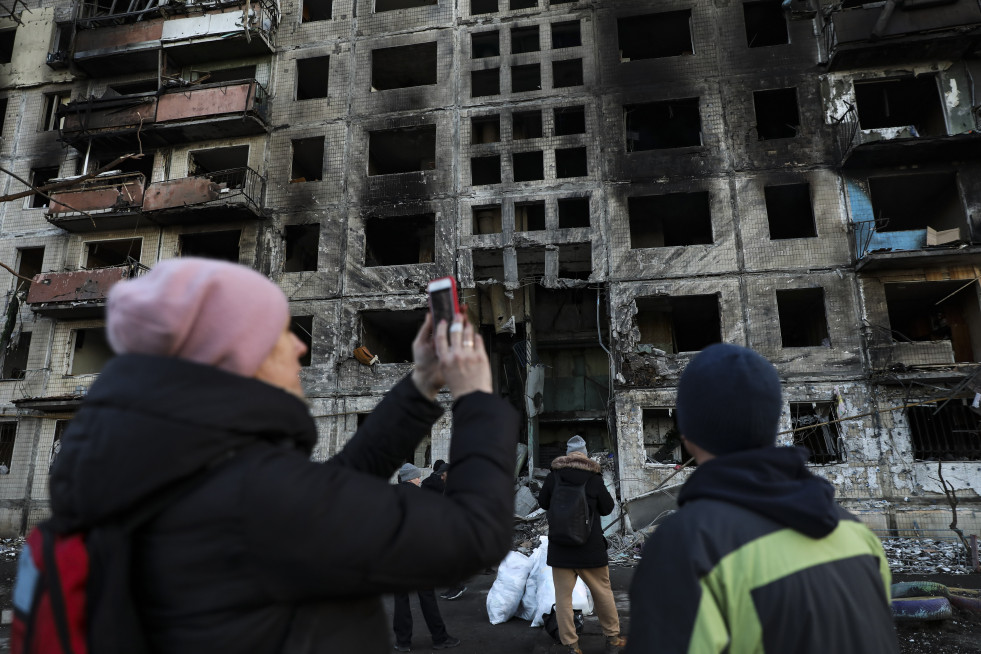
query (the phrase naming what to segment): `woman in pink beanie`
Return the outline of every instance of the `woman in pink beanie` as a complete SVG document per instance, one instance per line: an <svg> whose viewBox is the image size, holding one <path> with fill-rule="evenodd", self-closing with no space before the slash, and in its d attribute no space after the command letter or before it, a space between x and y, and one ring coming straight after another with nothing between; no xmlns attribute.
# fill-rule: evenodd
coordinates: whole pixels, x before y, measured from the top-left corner
<svg viewBox="0 0 981 654"><path fill-rule="evenodd" d="M309 460L318 435L299 383L300 362L307 347L291 332L288 300L272 281L244 266L202 259L162 261L143 277L117 284L108 295L106 331L116 356L106 365L66 432L49 482L54 522L59 532L86 530L92 561L89 585L102 591L89 604L89 650L102 654L142 652L165 653L387 652L391 648L381 594L450 585L498 562L509 549L517 415L507 402L492 394L489 364L481 338L462 317L433 327L428 315L413 343L414 371L392 388L337 456L322 464ZM444 384L453 396L452 471L444 494L410 492L387 481L429 432L444 409L434 401ZM130 538L112 539L121 524L147 512L149 520ZM460 644L452 639L431 644L435 650Z"/></svg>

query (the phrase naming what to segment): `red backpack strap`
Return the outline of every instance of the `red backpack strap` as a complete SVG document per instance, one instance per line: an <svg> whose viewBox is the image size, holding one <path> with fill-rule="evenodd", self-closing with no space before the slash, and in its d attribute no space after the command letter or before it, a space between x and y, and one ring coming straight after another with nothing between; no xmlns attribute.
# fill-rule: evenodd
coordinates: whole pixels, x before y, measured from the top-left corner
<svg viewBox="0 0 981 654"><path fill-rule="evenodd" d="M58 639L65 654L75 654L72 646L64 594L62 590L62 580L59 572L55 554L56 535L49 525L43 523L38 527L42 534L42 555L45 573L45 581L49 595L52 614Z"/></svg>

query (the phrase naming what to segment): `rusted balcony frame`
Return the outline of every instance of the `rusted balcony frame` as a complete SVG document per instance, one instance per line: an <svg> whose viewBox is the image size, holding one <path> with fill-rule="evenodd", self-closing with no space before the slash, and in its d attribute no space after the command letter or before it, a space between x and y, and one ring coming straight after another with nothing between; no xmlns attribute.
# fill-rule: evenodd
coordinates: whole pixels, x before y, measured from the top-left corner
<svg viewBox="0 0 981 654"><path fill-rule="evenodd" d="M248 166L192 175L186 177L152 183L147 189L148 193L152 191L154 187L169 182L175 182L185 179L199 178L208 180L215 186L219 193L219 197L198 202L181 204L177 206L151 210L144 207L144 211L152 220L155 213L186 207L197 206L202 207L218 203L226 204L233 198L240 197L244 199L244 204L258 215L262 216L262 203L264 196L266 179Z"/></svg>
<svg viewBox="0 0 981 654"><path fill-rule="evenodd" d="M76 203L69 202L72 208L59 202L58 198L63 196L66 200L70 195L88 191L96 191L117 188L121 196L124 190L128 193L130 201L124 205L117 204L112 207L85 209L86 213L92 214L126 212L139 212L142 205L146 184L144 173L139 172L130 172L107 175L100 175L82 182L77 186L59 190L51 193L51 201L45 213L46 217L49 221L82 215L80 211L74 208ZM140 193L138 202L128 191L127 186L139 183ZM59 206L63 210L56 210Z"/></svg>
<svg viewBox="0 0 981 654"><path fill-rule="evenodd" d="M203 2L162 4L135 11L118 12L110 14L86 15L86 9L92 4L83 0L76 0L73 7L74 19L76 30L94 29L180 15L190 15L194 13L205 14L226 9L230 7L256 7L270 17L272 24L271 29L267 31L256 28L260 32L270 35L276 31L280 18L276 3L272 0L207 0ZM257 21L261 26L261 20Z"/></svg>
<svg viewBox="0 0 981 654"><path fill-rule="evenodd" d="M108 291L115 283L142 275L150 269L139 262L132 260L128 263L89 270L41 273L34 277L26 302L33 312L54 317L62 317L66 316L79 317L93 313L97 314L104 306ZM68 279L72 277L83 278L86 274L107 279L112 277L106 273L118 270L120 275L103 289L97 281L95 291L82 288L92 279L87 279L75 289L65 293L63 299L31 299L32 295L42 296L37 290L50 285L53 279Z"/></svg>

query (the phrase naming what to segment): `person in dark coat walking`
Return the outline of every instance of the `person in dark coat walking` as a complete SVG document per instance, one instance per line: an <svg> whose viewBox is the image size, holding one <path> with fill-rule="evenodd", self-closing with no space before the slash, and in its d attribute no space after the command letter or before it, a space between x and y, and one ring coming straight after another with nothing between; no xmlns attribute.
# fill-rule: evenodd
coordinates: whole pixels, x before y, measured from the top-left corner
<svg viewBox="0 0 981 654"><path fill-rule="evenodd" d="M619 618L610 582L606 540L602 533L601 520L593 519L588 539L581 545L560 544L549 538L546 563L551 566L556 597L556 614L560 640L570 654L582 654L578 644L578 635L575 628L572 595L577 579L581 578L590 590L600 625L606 638L606 652L619 652L626 642L620 634ZM567 483L584 485L587 501L593 516L608 515L613 511L615 503L604 483L599 464L588 458L584 439L577 435L568 440L566 455L553 460L550 472L544 482L538 498L539 505L547 511L550 507L553 492L559 479Z"/></svg>
<svg viewBox="0 0 981 654"><path fill-rule="evenodd" d="M503 558L511 545L513 473L518 426L517 415L507 402L491 393L491 377L483 342L462 317L433 327L428 315L413 344L414 371L393 386L341 451L323 464L309 460L318 435L298 377L305 345L290 332L289 304L281 289L261 274L235 264L199 259L162 261L144 276L115 284L108 296L106 332L116 356L105 366L66 431L50 482L53 517L60 529L100 530L189 478L200 475L202 481L157 515L133 539L132 591L151 653L158 654L250 654L348 652L379 654L392 648L381 594L452 584ZM443 410L434 400L445 383L454 399L451 454L456 472L442 495L388 483L390 478L428 433ZM100 626L91 631L92 651L100 652Z"/></svg>

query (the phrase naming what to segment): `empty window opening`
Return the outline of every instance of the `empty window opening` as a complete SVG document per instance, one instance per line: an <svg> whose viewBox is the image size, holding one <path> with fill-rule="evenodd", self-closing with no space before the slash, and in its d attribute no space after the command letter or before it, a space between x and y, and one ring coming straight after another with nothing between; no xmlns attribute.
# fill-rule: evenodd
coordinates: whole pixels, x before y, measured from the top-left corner
<svg viewBox="0 0 981 654"><path fill-rule="evenodd" d="M800 122L796 87L753 92L755 110L757 135L759 140L765 140L796 137L800 130Z"/></svg>
<svg viewBox="0 0 981 654"><path fill-rule="evenodd" d="M16 422L11 421L0 423L0 475L9 474L12 467L12 457L16 436L17 426Z"/></svg>
<svg viewBox="0 0 981 654"><path fill-rule="evenodd" d="M290 178L290 183L297 183L319 181L323 179L324 161L325 136L292 139L292 160Z"/></svg>
<svg viewBox="0 0 981 654"><path fill-rule="evenodd" d="M918 77L906 77L855 83L855 93L860 125L862 129L901 127L912 127L917 136L946 136L944 112L936 75L922 75Z"/></svg>
<svg viewBox="0 0 981 654"><path fill-rule="evenodd" d="M583 106L554 108L555 135L559 136L575 134L581 134L586 132L585 121L585 111Z"/></svg>
<svg viewBox="0 0 981 654"><path fill-rule="evenodd" d="M553 83L553 88L560 88L583 85L584 79L582 59L570 59L572 60L552 61Z"/></svg>
<svg viewBox="0 0 981 654"><path fill-rule="evenodd" d="M584 147L575 148L555 149L556 169L556 174L557 178L581 177L588 176L587 149Z"/></svg>
<svg viewBox="0 0 981 654"><path fill-rule="evenodd" d="M363 311L360 315L362 334L361 344L374 355L379 357L379 362L383 364L409 362L413 360L411 345L419 328L425 317L426 310L404 310L402 311Z"/></svg>
<svg viewBox="0 0 981 654"><path fill-rule="evenodd" d="M244 145L193 151L189 153L189 172L191 176L203 175L248 167L249 146Z"/></svg>
<svg viewBox="0 0 981 654"><path fill-rule="evenodd" d="M530 111L514 112L512 115L512 137L516 140L538 138L543 136L542 112L540 110Z"/></svg>
<svg viewBox="0 0 981 654"><path fill-rule="evenodd" d="M642 297L636 299L637 311L636 318L640 336L640 343L649 345L668 354L699 351L711 344L721 342L721 326L718 295L692 295L690 296L672 296Z"/></svg>
<svg viewBox="0 0 981 654"><path fill-rule="evenodd" d="M0 64L4 64L11 63L12 59L16 32L16 27L15 29L0 30Z"/></svg>
<svg viewBox="0 0 981 654"><path fill-rule="evenodd" d="M516 54L539 51L540 49L540 40L539 27L535 25L526 27L517 27L511 28L511 53Z"/></svg>
<svg viewBox="0 0 981 654"><path fill-rule="evenodd" d="M564 344L551 344L539 342L541 346L537 352L544 368L543 413L539 422L551 422L557 419L567 419L571 416L583 419L582 411L602 413L609 386L609 361L602 349L597 346L577 347Z"/></svg>
<svg viewBox="0 0 981 654"><path fill-rule="evenodd" d="M981 416L970 408L970 398L949 400L939 405L927 405L907 408L907 414L914 459L932 461L977 460L981 459Z"/></svg>
<svg viewBox="0 0 981 654"><path fill-rule="evenodd" d="M544 179L544 172L543 151L531 151L533 152L515 153L512 156L513 172L513 178L515 182L520 182L538 180Z"/></svg>
<svg viewBox="0 0 981 654"><path fill-rule="evenodd" d="M372 90L384 90L429 85L435 85L437 81L437 42L431 42L411 45L374 49L372 53Z"/></svg>
<svg viewBox="0 0 981 654"><path fill-rule="evenodd" d="M619 53L621 62L694 54L691 32L691 9L679 11L674 11L645 15L620 17L617 22Z"/></svg>
<svg viewBox="0 0 981 654"><path fill-rule="evenodd" d="M42 272L44 253L44 247L34 247L30 248L18 248L19 257L18 270L18 275L32 280L37 275ZM31 282L23 280L18 280L18 290L24 290L29 289Z"/></svg>
<svg viewBox="0 0 981 654"><path fill-rule="evenodd" d="M546 229L546 214L544 201L534 201L536 202L515 203L514 207L515 217L515 231L521 232L528 231L542 231Z"/></svg>
<svg viewBox="0 0 981 654"><path fill-rule="evenodd" d="M122 239L87 242L85 269L95 269L123 265L133 262L139 262L142 251L142 237L133 239Z"/></svg>
<svg viewBox="0 0 981 654"><path fill-rule="evenodd" d="M609 429L604 421L578 419L570 421L558 420L549 420L545 417L540 417L538 432L535 439L538 446L538 452L535 457L536 465L540 462L546 469L550 468L553 460L566 454L566 443L574 436L579 435L586 441L588 452L608 451L612 449L609 436ZM565 380L557 379L554 384L559 389ZM554 372L552 368L545 368L546 376ZM595 385L586 380L587 388ZM578 377L580 385L585 377ZM545 384L550 384L548 377Z"/></svg>
<svg viewBox="0 0 981 654"><path fill-rule="evenodd" d="M153 176L154 154L148 154L141 158L133 158L127 159L119 163L115 168L124 173L142 173L145 183L149 183ZM99 164L92 165L90 162L90 171L95 170L99 168Z"/></svg>
<svg viewBox="0 0 981 654"><path fill-rule="evenodd" d="M256 79L256 66L252 65L218 69L207 71L195 71L196 81L208 84L224 83L250 81Z"/></svg>
<svg viewBox="0 0 981 654"><path fill-rule="evenodd" d="M710 203L708 192L694 192L634 197L628 198L628 209L630 229L630 249L699 245L713 243Z"/></svg>
<svg viewBox="0 0 981 654"><path fill-rule="evenodd" d="M63 125L64 121L64 117L58 117L58 111L62 106L67 105L71 98L70 92L45 94L44 99L44 103L40 128L41 131L51 131L60 129Z"/></svg>
<svg viewBox="0 0 981 654"><path fill-rule="evenodd" d="M837 413L834 402L791 402L789 406L794 445L806 448L809 453L808 462L814 464L830 464L844 462L844 445L840 432Z"/></svg>
<svg viewBox="0 0 981 654"><path fill-rule="evenodd" d="M332 18L332 0L301 0L302 6L302 23L329 20Z"/></svg>
<svg viewBox="0 0 981 654"><path fill-rule="evenodd" d="M682 99L634 105L624 106L627 151L631 152L702 145L698 98Z"/></svg>
<svg viewBox="0 0 981 654"><path fill-rule="evenodd" d="M500 77L498 68L493 68L487 70L471 71L471 97L479 97L500 94Z"/></svg>
<svg viewBox="0 0 981 654"><path fill-rule="evenodd" d="M571 198L560 199L557 201L558 217L558 225L559 229L570 228L590 227L590 220L589 197Z"/></svg>
<svg viewBox="0 0 981 654"><path fill-rule="evenodd" d="M55 423L54 434L51 452L49 458L49 474L60 452L61 446L62 438L71 420L56 420Z"/></svg>
<svg viewBox="0 0 981 654"><path fill-rule="evenodd" d="M544 344L548 341L565 343L574 342L594 342L598 334L602 333L605 339L609 322L605 307L607 303L600 303L599 316L596 310L598 288L575 288L557 289L539 288L535 289L535 300L533 308L533 325L539 345ZM597 346L594 353L606 358L601 349ZM591 306L591 310L583 309ZM605 392L606 380L603 384ZM609 367L607 362L604 369ZM598 408L603 409L601 403Z"/></svg>
<svg viewBox="0 0 981 654"><path fill-rule="evenodd" d="M291 319L290 330L294 334L306 345L307 349L306 353L299 359L301 366L305 367L311 365L313 344L312 338L313 322L313 316L293 316Z"/></svg>
<svg viewBox="0 0 981 654"><path fill-rule="evenodd" d="M501 183L501 160L500 155L488 155L490 156L474 157L471 158L471 184L475 186L480 185L484 185L497 184Z"/></svg>
<svg viewBox="0 0 981 654"><path fill-rule="evenodd" d="M283 267L284 272L316 271L318 267L320 244L320 223L312 223L311 224L291 225L286 226L284 232L286 249Z"/></svg>
<svg viewBox="0 0 981 654"><path fill-rule="evenodd" d="M368 175L401 174L436 169L436 125L426 125L417 127L373 132L369 134L369 162Z"/></svg>
<svg viewBox="0 0 981 654"><path fill-rule="evenodd" d="M370 217L365 222L366 249L365 254L365 265L369 267L427 263L434 262L435 234L435 213L408 216Z"/></svg>
<svg viewBox="0 0 981 654"><path fill-rule="evenodd" d="M545 275L545 267L546 249L543 247L526 247L524 248L516 248L517 272L519 282L529 282L536 283L541 281Z"/></svg>
<svg viewBox="0 0 981 654"><path fill-rule="evenodd" d="M296 100L302 100L322 98L328 98L330 56L320 56L318 57L309 57L296 60Z"/></svg>
<svg viewBox="0 0 981 654"><path fill-rule="evenodd" d="M949 341L952 347L954 360L958 362L973 362L981 360L981 349L973 336L981 331L981 314L976 286L965 287L964 279L934 282L884 283L884 288L892 338L898 342Z"/></svg>
<svg viewBox="0 0 981 654"><path fill-rule="evenodd" d="M156 78L125 83L110 84L106 90L122 96L156 93L158 89L158 82Z"/></svg>
<svg viewBox="0 0 981 654"><path fill-rule="evenodd" d="M500 141L500 115L471 117L471 144L477 144L494 143Z"/></svg>
<svg viewBox="0 0 981 654"><path fill-rule="evenodd" d="M750 48L780 45L789 43L789 36L786 18L782 6L782 0L765 0L757 2L748 2L743 5L743 9L747 43Z"/></svg>
<svg viewBox="0 0 981 654"><path fill-rule="evenodd" d="M502 213L500 205L484 205L472 207L472 234L496 234L502 232Z"/></svg>
<svg viewBox="0 0 981 654"><path fill-rule="evenodd" d="M180 257L200 257L228 261L236 263L239 261L239 255L241 234L241 230L228 230L224 231L180 234L179 241Z"/></svg>
<svg viewBox="0 0 981 654"><path fill-rule="evenodd" d="M558 277L566 279L588 280L592 269L591 244L585 243L580 244L564 244L559 247L558 256Z"/></svg>
<svg viewBox="0 0 981 654"><path fill-rule="evenodd" d="M541 75L540 64L535 63L525 65L511 66L512 93L535 91L541 89Z"/></svg>
<svg viewBox="0 0 981 654"><path fill-rule="evenodd" d="M5 124L6 115L8 103L8 98L0 98L0 137L2 137L2 131Z"/></svg>
<svg viewBox="0 0 981 654"><path fill-rule="evenodd" d="M817 237L811 198L810 187L808 183L766 186L764 191L770 240Z"/></svg>
<svg viewBox="0 0 981 654"><path fill-rule="evenodd" d="M18 337L12 338L8 345L7 349L3 354L2 375L2 379L11 380L9 379L20 380L25 378L28 362L28 358L32 335L32 333L21 331Z"/></svg>
<svg viewBox="0 0 981 654"><path fill-rule="evenodd" d="M869 178L869 191L875 222L875 229L879 232L889 232L931 229L938 232L945 231L956 241L969 220L961 198L955 172L876 177Z"/></svg>
<svg viewBox="0 0 981 654"><path fill-rule="evenodd" d="M429 6L438 4L438 0L375 0L375 13L418 7Z"/></svg>
<svg viewBox="0 0 981 654"><path fill-rule="evenodd" d="M59 166L53 166L51 167L40 167L31 170L30 179L32 187L36 189L47 184L53 179L57 178L59 174ZM28 208L46 208L48 205L48 199L41 193L35 192L30 198Z"/></svg>
<svg viewBox="0 0 981 654"><path fill-rule="evenodd" d="M537 0L509 0L509 9L513 11L517 10L533 8L538 7Z"/></svg>
<svg viewBox="0 0 981 654"><path fill-rule="evenodd" d="M497 12L499 10L498 5L498 0L471 0L471 14L476 15L480 14L493 13Z"/></svg>
<svg viewBox="0 0 981 654"><path fill-rule="evenodd" d="M113 357L113 353L106 339L104 327L79 329L73 331L73 341L72 356L69 373L71 375L78 375L95 374L101 371L104 365Z"/></svg>
<svg viewBox="0 0 981 654"><path fill-rule="evenodd" d="M472 251L472 255L474 275L475 279L480 281L493 280L500 282L504 282L503 249L496 248L494 249L476 249Z"/></svg>
<svg viewBox="0 0 981 654"><path fill-rule="evenodd" d="M571 47L576 47L582 44L581 37L580 20L553 23L551 27L552 49L559 49Z"/></svg>
<svg viewBox="0 0 981 654"><path fill-rule="evenodd" d="M646 408L642 410L643 433L645 452L648 461L656 463L673 464L680 464L691 458L682 441L680 432L677 426L673 408Z"/></svg>
<svg viewBox="0 0 981 654"><path fill-rule="evenodd" d="M479 32L471 34L471 58L475 59L491 57L496 57L500 55L500 39L498 30Z"/></svg>
<svg viewBox="0 0 981 654"><path fill-rule="evenodd" d="M780 327L782 347L831 347L828 331L825 307L824 288L803 288L805 289L776 290L777 305Z"/></svg>

